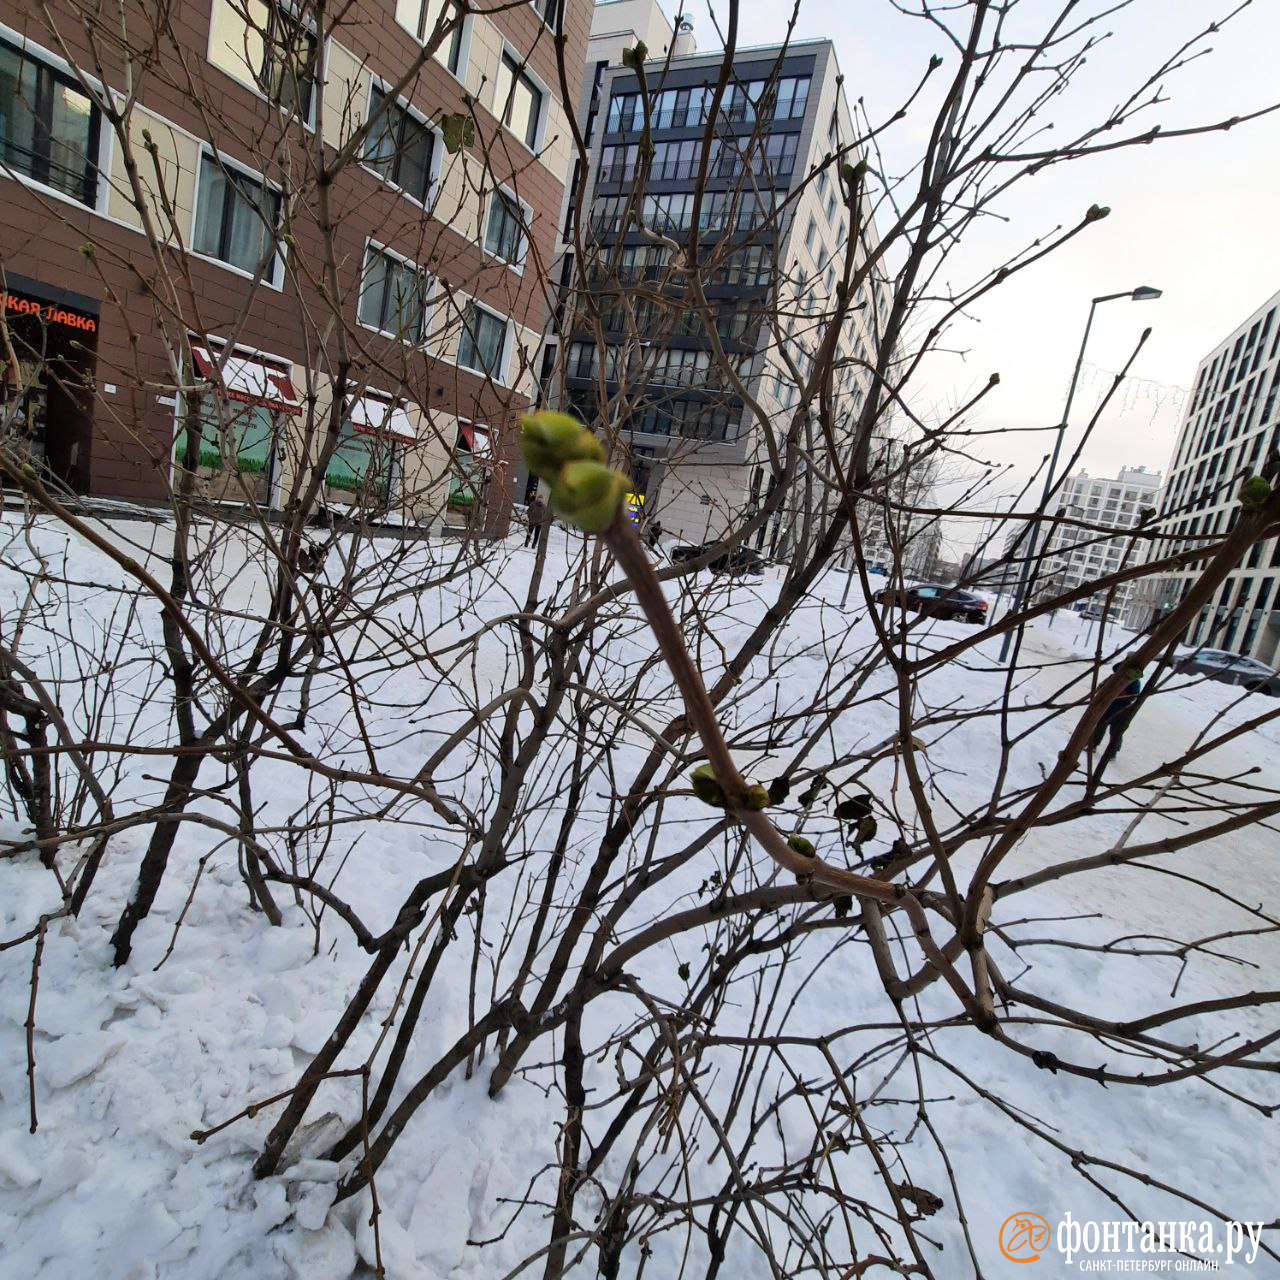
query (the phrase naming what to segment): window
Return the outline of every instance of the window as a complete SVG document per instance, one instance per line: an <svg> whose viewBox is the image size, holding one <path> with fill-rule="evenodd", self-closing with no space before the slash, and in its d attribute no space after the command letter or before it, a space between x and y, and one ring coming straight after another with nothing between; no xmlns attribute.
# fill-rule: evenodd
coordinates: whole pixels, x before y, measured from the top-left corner
<svg viewBox="0 0 1280 1280"><path fill-rule="evenodd" d="M555 30L557 26L560 13L560 0L532 0L533 7L545 25Z"/></svg>
<svg viewBox="0 0 1280 1280"><path fill-rule="evenodd" d="M784 77L778 81L776 89L776 99L772 117L777 120L802 118L805 113L810 82L808 78Z"/></svg>
<svg viewBox="0 0 1280 1280"><path fill-rule="evenodd" d="M507 331L506 320L472 302L467 305L463 317L463 330L459 345L458 363L465 368L499 379L503 376Z"/></svg>
<svg viewBox="0 0 1280 1280"><path fill-rule="evenodd" d="M488 253L505 261L516 267L522 266L527 246L524 234L525 212L516 200L502 191L494 191L491 198L485 238L485 248Z"/></svg>
<svg viewBox="0 0 1280 1280"><path fill-rule="evenodd" d="M310 118L311 101L315 81L317 41L315 35L294 16L286 11L279 0L274 0L269 6L265 32L263 62L257 74L258 85L272 102L305 120Z"/></svg>
<svg viewBox="0 0 1280 1280"><path fill-rule="evenodd" d="M396 0L395 13L396 21L424 45L430 41L441 21L454 24L450 33L435 51L434 58L458 76L462 62L463 17L449 0Z"/></svg>
<svg viewBox="0 0 1280 1280"><path fill-rule="evenodd" d="M366 250L360 296L357 311L358 318L361 324L391 335L405 342L420 343L424 337L427 308L428 279L416 266L371 243Z"/></svg>
<svg viewBox="0 0 1280 1280"><path fill-rule="evenodd" d="M258 501L269 501L272 464L276 453L275 444L280 431L277 417L269 408L222 399L213 393L204 393L195 398L195 410L200 423L199 466L207 472L222 472L235 477L226 494L233 498L247 493ZM184 442L180 439L178 446L181 451Z"/></svg>
<svg viewBox="0 0 1280 1280"><path fill-rule="evenodd" d="M75 82L7 44L0 42L0 156L6 169L46 185L92 208L97 204L100 113Z"/></svg>
<svg viewBox="0 0 1280 1280"><path fill-rule="evenodd" d="M372 123L362 158L364 163L420 203L426 203L433 177L432 172L435 149L435 136L429 127L398 102L389 102L387 93L376 84L370 89L369 118Z"/></svg>
<svg viewBox="0 0 1280 1280"><path fill-rule="evenodd" d="M817 227L816 220L810 216L805 237L805 247L811 254L813 250Z"/></svg>
<svg viewBox="0 0 1280 1280"><path fill-rule="evenodd" d="M276 239L281 203L279 194L271 190L260 180L230 168L206 152L201 158L193 246L195 251L253 274L260 272L269 283L277 283L280 270Z"/></svg>
<svg viewBox="0 0 1280 1280"><path fill-rule="evenodd" d="M505 126L531 149L536 147L543 104L543 92L535 83L522 64L509 52L503 52L497 79L497 90L495 100L495 112Z"/></svg>
<svg viewBox="0 0 1280 1280"><path fill-rule="evenodd" d="M373 432L364 424L357 421L356 406L349 406L341 417L338 442L325 467L325 484L328 489L384 503L389 496L393 466L396 458L396 444L394 438ZM363 401L357 408L364 409Z"/></svg>

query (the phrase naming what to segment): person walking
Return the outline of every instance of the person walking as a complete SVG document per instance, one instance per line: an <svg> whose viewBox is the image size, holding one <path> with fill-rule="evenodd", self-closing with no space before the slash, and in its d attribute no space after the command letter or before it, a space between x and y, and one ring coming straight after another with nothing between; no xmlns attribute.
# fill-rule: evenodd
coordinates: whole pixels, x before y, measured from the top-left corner
<svg viewBox="0 0 1280 1280"><path fill-rule="evenodd" d="M546 503L539 492L529 504L526 510L526 519L528 526L524 546L537 549L548 512Z"/></svg>
<svg viewBox="0 0 1280 1280"><path fill-rule="evenodd" d="M1106 760L1114 757L1120 748L1124 734L1132 718L1135 704L1141 692L1143 670L1122 662L1114 665L1113 670L1124 674L1129 678L1127 683L1106 708L1095 729L1091 743L1091 749L1096 751L1109 732L1110 738L1104 755Z"/></svg>

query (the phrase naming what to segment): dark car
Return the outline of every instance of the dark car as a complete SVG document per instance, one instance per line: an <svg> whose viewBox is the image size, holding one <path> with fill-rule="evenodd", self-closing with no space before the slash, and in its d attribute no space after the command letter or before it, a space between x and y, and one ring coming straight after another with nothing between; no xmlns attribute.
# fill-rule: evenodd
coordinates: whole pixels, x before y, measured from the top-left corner
<svg viewBox="0 0 1280 1280"><path fill-rule="evenodd" d="M988 603L976 594L947 584L923 583L904 588L889 586L878 591L873 597L876 603L898 604L908 610L944 620L960 620L975 624L983 624L987 619Z"/></svg>
<svg viewBox="0 0 1280 1280"><path fill-rule="evenodd" d="M1177 661L1174 669L1185 674L1200 674L1217 681L1274 696L1280 696L1280 674L1257 660L1226 651L1211 649L1200 649Z"/></svg>
<svg viewBox="0 0 1280 1280"><path fill-rule="evenodd" d="M727 574L735 576L763 575L764 561L760 553L750 547L738 546L731 551L724 553L710 561L707 567L715 574ZM699 545L681 544L670 549L670 557L673 563L682 563L699 557L715 548L719 543L705 543Z"/></svg>

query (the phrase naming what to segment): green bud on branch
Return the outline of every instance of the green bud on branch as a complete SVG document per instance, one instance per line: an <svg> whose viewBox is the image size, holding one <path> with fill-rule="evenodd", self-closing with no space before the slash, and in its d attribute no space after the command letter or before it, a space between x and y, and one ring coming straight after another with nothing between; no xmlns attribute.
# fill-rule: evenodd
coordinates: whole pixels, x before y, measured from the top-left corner
<svg viewBox="0 0 1280 1280"><path fill-rule="evenodd" d="M1272 489L1268 480L1261 476L1253 475L1245 480L1239 492L1239 500L1246 511L1257 511L1263 509L1271 497Z"/></svg>
<svg viewBox="0 0 1280 1280"><path fill-rule="evenodd" d="M725 803L725 795L709 764L704 764L697 767L690 775L691 784L696 796L705 803L713 807L723 808Z"/></svg>
<svg viewBox="0 0 1280 1280"><path fill-rule="evenodd" d="M621 473L598 461L580 460L567 463L551 485L551 502L556 511L585 532L602 533L612 524L624 501L629 482Z"/></svg>
<svg viewBox="0 0 1280 1280"><path fill-rule="evenodd" d="M554 483L567 463L581 459L603 463L605 456L603 446L578 420L566 414L545 410L524 416L521 420L522 433L521 454L528 468L541 479Z"/></svg>

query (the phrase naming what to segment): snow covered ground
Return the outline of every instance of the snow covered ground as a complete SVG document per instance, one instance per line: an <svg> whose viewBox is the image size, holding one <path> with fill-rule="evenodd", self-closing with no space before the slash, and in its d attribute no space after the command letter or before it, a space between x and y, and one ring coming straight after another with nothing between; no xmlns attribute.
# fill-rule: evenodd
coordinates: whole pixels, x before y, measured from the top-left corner
<svg viewBox="0 0 1280 1280"><path fill-rule="evenodd" d="M313 1158L359 1114L359 1082L335 1079L320 1090L283 1175L255 1182L249 1167L278 1111L266 1106L197 1145L190 1136L288 1088L326 1039L368 961L331 914L318 929L288 900L281 929L248 910L233 846L209 829L184 828L170 873L127 965L113 970L108 939L136 874L147 831L119 835L79 919L54 921L43 946L34 1040L39 1131L29 1135L25 1044L34 943L0 950L0 1271L6 1276L116 1280L339 1280L373 1273L367 1197L332 1204L339 1167ZM1103 1222L1125 1217L1112 1195L1143 1220L1209 1219L1210 1215L1106 1167L1110 1160L1186 1190L1237 1220L1274 1222L1280 1189L1276 1120L1203 1082L1125 1089L1038 1068L966 1027L933 1032L920 1079L938 1140L916 1124L915 1097L898 1082L866 1114L875 1132L893 1137L898 1179L939 1193L945 1206L919 1226L936 1276L974 1275L939 1141L963 1190L968 1233L985 1276L1019 1274L997 1247L1002 1223L1017 1211ZM1163 871L1129 864L1054 883L1021 896L1003 925L1020 946L992 945L1008 977L1024 974L1040 995L1126 1019L1163 1006L1175 981L1182 1003L1278 986L1280 933L1221 941L1214 955L1121 958L1036 942L1050 936L1085 942L1166 937L1192 916L1197 937L1244 927L1236 898L1280 912L1280 835L1258 825L1187 851L1182 865L1222 889L1218 896ZM553 1064L517 1076L495 1102L486 1097L487 1063L468 1080L459 1070L416 1116L378 1178L383 1259L394 1280L505 1276L546 1243L547 1210L513 1212L536 1178L540 1203L551 1201L562 1107ZM756 662L734 711L744 740L754 712L813 703L831 652L864 651L874 638L868 621L838 611L844 576L834 575L805 603L780 650ZM389 926L408 883L458 856L436 829L401 807L393 819L338 828L350 851L336 884L373 929ZM1210 725L1239 725L1265 708L1232 688L1176 677L1144 706L1113 769L1135 776L1168 760ZM810 953L782 980L780 1002L795 1001L788 1030L802 1037L893 1017L864 949L845 949L809 984ZM42 622L53 650L58 635L100 636L122 626L157 635L157 610L127 620L112 613L119 572L104 556L49 526L34 541L71 579L72 610ZM378 676L376 704L430 712L387 728L381 761L407 773L455 721L431 670L401 667ZM929 734L929 761L953 806L979 805L989 793L999 731L992 722L958 720ZM432 628L478 596L456 622L460 637L522 603L534 555L511 546L499 566L427 595ZM1029 632L1023 658L1036 665L1016 696L1035 703L1090 675L1093 629L1070 618ZM1273 722L1224 747L1201 766L1217 795L1280 789L1280 724ZM1118 810L1039 831L1018 848L1003 876L1110 848L1135 816ZM32 853L0 860L0 942L23 934L60 901L56 883ZM428 1065L467 1024L466 979L470 945L449 951L409 1063ZM1001 690L995 641L925 679L919 695L930 709L983 705ZM773 579L728 587L714 639L731 653L779 589ZM115 713L127 702L153 741L165 734L167 708L147 704L155 674L121 661L110 681ZM1032 785L1061 749L1071 722L1059 718L1032 732L1014 754L1008 786ZM847 752L893 736L899 721L890 679L876 673L883 699L866 705L835 746ZM695 943L684 942L660 960L646 955L645 986L681 1001L680 963L702 963ZM300 771L266 759L255 766L267 814L295 806ZM476 697L503 685L512 642L497 628L476 649ZM673 875L651 911L689 904L718 862L712 856ZM778 1148L811 1141L812 1119L801 1095L780 1107L773 1122ZM0 616L10 616L30 549L15 538L0 557ZM688 1239L675 1229L655 1236L646 1276L677 1276ZM251 556L228 562L229 611L249 609L257 588ZM154 771L142 755L120 763L121 802L155 793ZM359 1062L375 1044L391 991L376 1001L338 1066ZM888 1207L874 1168L851 1153L840 1168L850 1190ZM615 743L610 762L623 787L646 745L635 727ZM718 1189L727 1173L706 1144L689 1166L697 1185ZM652 646L639 626L612 641L617 662L637 662ZM644 685L651 724L671 709L670 684L653 673ZM548 553L568 581L580 541L553 530ZM1231 1015L1236 1036L1267 1035L1276 1024L1265 1009ZM1182 830L1181 814L1144 814L1134 840ZM708 811L673 799L667 819L680 840ZM490 919L518 908L529 883L495 885ZM110 534L162 549L162 526L116 525ZM725 1274L769 1275L757 1251L731 1253ZM1190 1018L1170 1038L1209 1040L1227 1024ZM621 1015L607 999L588 1021L600 1043ZM1275 1256L1260 1252L1234 1274L1280 1277ZM1231 1077L1231 1088L1280 1104L1274 1084ZM492 779L470 777L455 784L477 806L491 796ZM863 1097L885 1077L871 1061L850 1077ZM1076 1274L1052 1246L1033 1273ZM935 986L918 1006L934 1016L955 1002ZM891 764L867 775L877 795L891 790ZM1031 1116L1051 1141L1032 1141L1013 1114ZM930 625L934 640L967 634L963 623ZM557 777L539 779L552 826ZM700 659L713 675L724 657L709 643ZM605 820L602 786L582 806ZM20 839L21 824L12 813L0 836ZM197 891L186 905L199 860L210 852ZM311 730L337 752L332 724ZM852 1064L864 1036L838 1046ZM606 1082L616 1071L608 1059L590 1067ZM594 1189L584 1189L579 1210L589 1219ZM835 825L806 825L821 843ZM634 1250L620 1274L644 1270ZM595 1275L594 1251L574 1274ZM1049 1032L1037 1043L1070 1054Z"/></svg>

